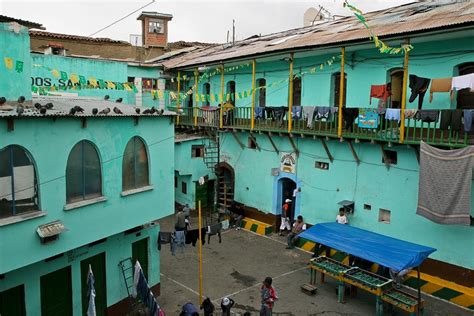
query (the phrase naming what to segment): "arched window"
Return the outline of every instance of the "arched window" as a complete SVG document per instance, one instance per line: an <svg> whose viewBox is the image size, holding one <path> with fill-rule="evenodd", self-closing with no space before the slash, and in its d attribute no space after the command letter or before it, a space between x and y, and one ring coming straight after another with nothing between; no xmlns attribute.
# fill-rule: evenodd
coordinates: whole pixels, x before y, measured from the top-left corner
<svg viewBox="0 0 474 316"><path fill-rule="evenodd" d="M38 196L38 186L35 168L33 160L28 152L21 147L16 145L10 145L0 150L0 218L8 217L32 211L38 211L39 207Z"/></svg>
<svg viewBox="0 0 474 316"><path fill-rule="evenodd" d="M149 185L149 177L148 156L146 147L141 138L134 136L127 144L124 153L122 167L122 190L125 191L144 187Z"/></svg>
<svg viewBox="0 0 474 316"><path fill-rule="evenodd" d="M293 106L301 106L301 78L299 77L297 77L293 79L293 96L292 94L293 102Z"/></svg>
<svg viewBox="0 0 474 316"><path fill-rule="evenodd" d="M67 203L71 203L94 198L102 196L102 188L101 165L98 153L94 145L88 141L82 140L73 147L68 158L66 172L66 199Z"/></svg>
<svg viewBox="0 0 474 316"><path fill-rule="evenodd" d="M226 98L225 102L232 103L230 104L235 105L235 97L236 85L235 81L228 81L226 87Z"/></svg>
<svg viewBox="0 0 474 316"><path fill-rule="evenodd" d="M474 108L474 91L473 91L469 89L462 89L457 92L457 96L456 98L457 104L457 108L460 109L470 109ZM474 73L474 62L469 62L457 66L457 70L458 76L466 75L469 74Z"/></svg>
<svg viewBox="0 0 474 316"><path fill-rule="evenodd" d="M203 105L204 106L209 106L210 104L210 87L210 83L204 83L203 86L203 92L205 99L206 100L202 103Z"/></svg>
<svg viewBox="0 0 474 316"><path fill-rule="evenodd" d="M340 90L340 83L341 73L337 72L332 75L332 80L333 80L332 84L333 88L333 105L335 106L339 106ZM347 75L345 72L344 77L344 83L343 106L347 105L346 104L347 84Z"/></svg>
<svg viewBox="0 0 474 316"><path fill-rule="evenodd" d="M257 79L257 85L256 83L257 88L256 93L257 107L265 107L266 105L266 80L263 78L259 78L261 79Z"/></svg>

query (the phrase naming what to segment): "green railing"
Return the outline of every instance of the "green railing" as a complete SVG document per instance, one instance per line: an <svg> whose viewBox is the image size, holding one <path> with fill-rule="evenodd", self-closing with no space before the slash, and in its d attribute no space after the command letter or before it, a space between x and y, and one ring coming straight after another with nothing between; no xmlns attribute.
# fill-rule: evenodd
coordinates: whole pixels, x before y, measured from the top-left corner
<svg viewBox="0 0 474 316"><path fill-rule="evenodd" d="M438 123L427 123L411 118L405 120L405 144L418 144L422 140L431 144L450 147L462 147L469 144L469 135L463 131L441 130ZM351 126L343 126L342 137L361 140L400 143L400 122L392 120L386 120L384 116L380 116L377 128L367 128L359 127L357 118ZM175 121L177 125L198 127L219 128L220 120L220 108L215 108L188 107L180 109L179 114ZM337 112L326 118L309 122L304 118L293 118L291 133L337 138L338 123ZM254 130L279 133L288 133L288 111L282 115L272 115L272 110L267 110L263 115L255 112ZM223 111L223 129L251 130L251 107L237 107L231 110ZM169 110L177 112L177 108L169 108Z"/></svg>

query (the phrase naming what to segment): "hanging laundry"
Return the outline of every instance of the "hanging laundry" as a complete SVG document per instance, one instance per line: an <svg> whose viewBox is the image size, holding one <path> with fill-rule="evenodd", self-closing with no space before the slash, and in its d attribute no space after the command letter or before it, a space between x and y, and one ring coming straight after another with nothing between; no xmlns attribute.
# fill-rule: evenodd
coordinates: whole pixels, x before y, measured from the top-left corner
<svg viewBox="0 0 474 316"><path fill-rule="evenodd" d="M413 109L405 109L405 118L408 119L414 119L416 116L417 110Z"/></svg>
<svg viewBox="0 0 474 316"><path fill-rule="evenodd" d="M279 107L275 107L274 110L274 114L275 118L279 123L280 121L280 128L283 124L283 121L287 111L288 111L288 108L283 106Z"/></svg>
<svg viewBox="0 0 474 316"><path fill-rule="evenodd" d="M175 255L176 249L178 247L180 247L182 251L183 252L184 252L185 244L185 231L176 231L176 232L172 234L171 245L171 249L172 255Z"/></svg>
<svg viewBox="0 0 474 316"><path fill-rule="evenodd" d="M275 119L275 117L274 108L272 107L265 107L264 109L266 113L266 117L272 119L273 122Z"/></svg>
<svg viewBox="0 0 474 316"><path fill-rule="evenodd" d="M256 107L255 110L255 119L265 119L265 108L263 107Z"/></svg>
<svg viewBox="0 0 474 316"><path fill-rule="evenodd" d="M156 301L155 297L148 284L145 277L142 269L138 261L135 263L134 280L133 296L136 297L137 295L142 302L148 309L149 315L158 316L160 311L160 307Z"/></svg>
<svg viewBox="0 0 474 316"><path fill-rule="evenodd" d="M449 128L454 131L459 131L461 130L462 120L462 110L442 110L441 112L440 129L444 130L448 130Z"/></svg>
<svg viewBox="0 0 474 316"><path fill-rule="evenodd" d="M362 128L366 128L373 129L377 128L379 123L379 116L376 110L374 109L360 109L359 111L358 122L358 126Z"/></svg>
<svg viewBox="0 0 474 316"><path fill-rule="evenodd" d="M468 88L472 90L474 89L474 72L470 74L454 77L452 79L452 89L457 91L459 90Z"/></svg>
<svg viewBox="0 0 474 316"><path fill-rule="evenodd" d="M430 146L422 141L420 148L420 160L419 183L417 214L427 218L432 221L439 224L447 224L470 225L471 202L472 169L474 166L474 146L468 146L464 148L455 150L443 150Z"/></svg>
<svg viewBox="0 0 474 316"><path fill-rule="evenodd" d="M324 119L328 120L330 115L330 107L324 106L318 106L317 108L316 106L315 119L318 120Z"/></svg>
<svg viewBox="0 0 474 316"><path fill-rule="evenodd" d="M438 120L439 114L439 110L419 110L416 115L416 119L426 123L437 122Z"/></svg>
<svg viewBox="0 0 474 316"><path fill-rule="evenodd" d="M316 107L314 106L307 106L303 107L303 117L306 118L307 122L307 127L311 129L313 128L313 126L315 111Z"/></svg>
<svg viewBox="0 0 474 316"><path fill-rule="evenodd" d="M302 117L302 107L300 106L293 106L292 109L292 118L296 120L301 119Z"/></svg>
<svg viewBox="0 0 474 316"><path fill-rule="evenodd" d="M170 244L171 242L171 237L172 233L170 232L159 232L158 235L157 242L158 250L161 251L161 245L164 244Z"/></svg>
<svg viewBox="0 0 474 316"><path fill-rule="evenodd" d="M425 94L427 90L430 83L430 79L426 78L419 77L415 75L410 75L409 78L409 86L411 90L411 95L409 99L410 104L411 103L418 97L418 109L422 109L423 99Z"/></svg>
<svg viewBox="0 0 474 316"><path fill-rule="evenodd" d="M192 244L193 248L194 247L199 239L199 229L195 229L193 230L188 230L186 234L186 244ZM205 244L205 240L206 228L202 228L201 230L201 234L202 240L201 239L202 244Z"/></svg>
<svg viewBox="0 0 474 316"><path fill-rule="evenodd" d="M400 109L395 109L387 108L385 114L385 119L388 120L393 120L400 121L400 117L401 111Z"/></svg>
<svg viewBox="0 0 474 316"><path fill-rule="evenodd" d="M474 109L465 109L467 110L463 110L464 122L464 129L466 132L470 132L472 127L472 123L474 116Z"/></svg>
<svg viewBox="0 0 474 316"><path fill-rule="evenodd" d="M351 131L353 130L353 125L355 120L358 116L358 108L347 108L345 107L342 109L343 117L345 124L344 126L346 130Z"/></svg>
<svg viewBox="0 0 474 316"><path fill-rule="evenodd" d="M449 92L451 91L452 83L452 78L450 77L448 78L436 78L431 80L430 93L430 97L429 101L431 104L433 97L433 93L436 92Z"/></svg>
<svg viewBox="0 0 474 316"><path fill-rule="evenodd" d="M210 244L210 237L214 235L218 235L219 241L220 244L222 242L221 237L222 224L220 223L218 223L207 227L207 232L206 232L208 236L208 244Z"/></svg>
<svg viewBox="0 0 474 316"><path fill-rule="evenodd" d="M385 84L383 85L371 85L370 95L369 104L371 104L372 98L376 98L382 100L386 103L389 96L391 96L390 88L390 84Z"/></svg>

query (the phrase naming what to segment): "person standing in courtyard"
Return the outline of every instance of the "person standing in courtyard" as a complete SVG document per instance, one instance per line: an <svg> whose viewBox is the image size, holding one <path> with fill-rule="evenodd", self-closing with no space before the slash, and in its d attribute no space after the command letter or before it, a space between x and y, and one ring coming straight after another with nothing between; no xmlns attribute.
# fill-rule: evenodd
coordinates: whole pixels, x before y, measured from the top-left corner
<svg viewBox="0 0 474 316"><path fill-rule="evenodd" d="M291 209L291 199L286 199L285 202L282 207L281 218L280 232L279 235L282 236L283 236L283 232L284 230L288 230L288 233L291 229L290 223L289 220L289 213Z"/></svg>
<svg viewBox="0 0 474 316"><path fill-rule="evenodd" d="M295 243L298 238L300 237L296 236L303 231L306 230L306 225L303 220L303 218L300 214L297 218L297 221L294 222L293 227L287 238L287 245L288 243L287 249L291 249L294 248Z"/></svg>
<svg viewBox="0 0 474 316"><path fill-rule="evenodd" d="M266 277L261 288L261 303L260 316L272 316L272 313L275 301L279 299L275 290L272 286L272 278L270 277Z"/></svg>

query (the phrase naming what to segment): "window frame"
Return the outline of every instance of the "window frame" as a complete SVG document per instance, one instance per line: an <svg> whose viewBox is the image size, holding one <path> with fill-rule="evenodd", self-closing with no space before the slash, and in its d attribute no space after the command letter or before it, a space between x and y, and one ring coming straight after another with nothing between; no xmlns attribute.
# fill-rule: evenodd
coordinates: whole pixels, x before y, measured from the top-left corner
<svg viewBox="0 0 474 316"><path fill-rule="evenodd" d="M293 89L292 93L293 93L291 97L292 97L292 105L295 106L301 106L302 100L302 78L300 77L295 77L293 80Z"/></svg>
<svg viewBox="0 0 474 316"><path fill-rule="evenodd" d="M332 104L337 107L338 106L339 106L340 83L340 79L341 73L340 71L333 73L331 77L332 83L332 90L331 97L333 100ZM347 102L347 86L348 76L346 72L344 72L344 88L343 103L343 107L345 107Z"/></svg>
<svg viewBox="0 0 474 316"><path fill-rule="evenodd" d="M202 106L210 106L210 102L208 98L209 98L211 90L211 86L209 82L204 82L202 86L202 90L205 97L205 101L203 103L202 101Z"/></svg>
<svg viewBox="0 0 474 316"><path fill-rule="evenodd" d="M265 107L266 105L266 79L264 78L258 78L256 84L257 88L256 92L257 106L260 107Z"/></svg>
<svg viewBox="0 0 474 316"><path fill-rule="evenodd" d="M164 21L162 20L154 19L148 21L148 33L159 34L164 34ZM156 29L158 29L158 32L155 32ZM153 26L153 30L152 28ZM159 27L156 27L157 26Z"/></svg>
<svg viewBox="0 0 474 316"><path fill-rule="evenodd" d="M236 89L236 84L235 80L231 80L226 83L226 94L223 101L225 103L229 103L235 106L236 102L235 103L236 97L235 99ZM229 100L227 100L227 94L229 94Z"/></svg>
<svg viewBox="0 0 474 316"><path fill-rule="evenodd" d="M104 197L103 186L103 177L102 162L101 158L100 153L96 145L92 142L88 140L83 139L74 144L69 153L68 158L66 164L66 170L65 174L66 182L66 205L64 209L66 210L95 203L104 201L107 199ZM86 191L86 178L85 165L84 144L87 144L91 146L97 156L99 167L100 172L99 177L100 182L98 187L100 192L96 195L87 198ZM68 169L71 156L74 149L81 143L81 153L80 151L81 159L81 163L82 199L78 199L76 195L72 199L68 195Z"/></svg>
<svg viewBox="0 0 474 316"><path fill-rule="evenodd" d="M122 159L122 196L126 195L126 193L131 192L139 192L146 191L147 189L152 187L150 180L150 159L149 154L148 147L144 139L138 136L133 136L129 140L125 146L124 153ZM137 172L136 149L136 141L140 141L144 148L146 154L147 174L146 185L137 186ZM124 171L125 173L124 165L124 161L128 145L133 141L133 178L134 186L125 188L124 185Z"/></svg>
<svg viewBox="0 0 474 316"><path fill-rule="evenodd" d="M187 195L187 183L184 181L182 181L181 184L181 190L182 194Z"/></svg>
<svg viewBox="0 0 474 316"><path fill-rule="evenodd" d="M191 158L203 158L205 153L204 152L204 145L192 145L191 148ZM199 151L199 155L197 154Z"/></svg>

